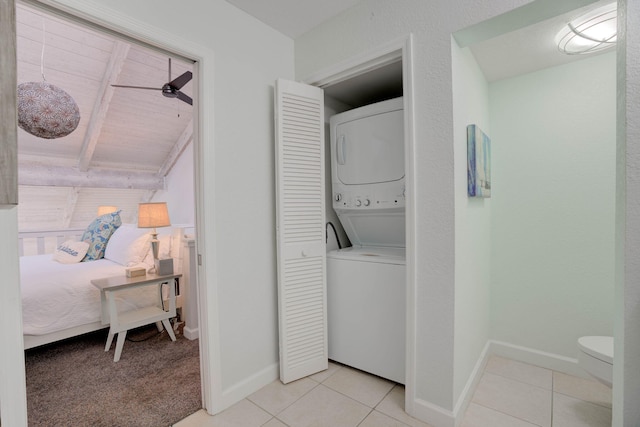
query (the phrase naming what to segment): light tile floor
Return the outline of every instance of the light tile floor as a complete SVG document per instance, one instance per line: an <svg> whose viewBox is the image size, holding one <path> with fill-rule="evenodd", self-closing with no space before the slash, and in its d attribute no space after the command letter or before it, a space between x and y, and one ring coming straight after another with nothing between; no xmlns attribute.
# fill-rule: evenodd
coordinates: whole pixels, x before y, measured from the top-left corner
<svg viewBox="0 0 640 427"><path fill-rule="evenodd" d="M331 363L328 370L286 385L277 380L216 416L210 416L202 410L177 423L174 427L406 427L429 427L429 425L412 418L404 412L404 386L337 364ZM489 359L460 427L611 427L611 389L595 381L568 375L496 356Z"/></svg>

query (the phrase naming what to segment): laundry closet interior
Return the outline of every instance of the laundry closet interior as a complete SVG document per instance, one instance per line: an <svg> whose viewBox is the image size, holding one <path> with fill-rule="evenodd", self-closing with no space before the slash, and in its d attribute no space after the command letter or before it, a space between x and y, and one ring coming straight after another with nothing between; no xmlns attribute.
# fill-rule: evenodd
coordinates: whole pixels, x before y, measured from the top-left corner
<svg viewBox="0 0 640 427"><path fill-rule="evenodd" d="M328 352L329 359L399 383L405 384L405 335L406 301L404 120L403 107L402 58L345 80L324 87L326 210L327 253L326 258Z"/></svg>

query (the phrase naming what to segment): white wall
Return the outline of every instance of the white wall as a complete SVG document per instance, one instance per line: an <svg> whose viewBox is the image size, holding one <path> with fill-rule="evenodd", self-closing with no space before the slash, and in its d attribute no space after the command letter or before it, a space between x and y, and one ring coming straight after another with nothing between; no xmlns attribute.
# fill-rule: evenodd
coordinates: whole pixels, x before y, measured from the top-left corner
<svg viewBox="0 0 640 427"><path fill-rule="evenodd" d="M455 186L454 167L451 33L524 4L528 1L499 0L488 2L472 2L461 0L442 2L427 2L419 0L373 0L362 2L326 23L315 28L297 39L295 44L296 76L301 79L412 33L414 37L414 76L415 151L413 155L416 185L408 196L414 198L415 236L416 318L411 320L416 325L415 370L415 394L408 396L408 410L438 425L451 422L456 399L453 383L455 366L454 357L454 311L456 286L455 267Z"/></svg>
<svg viewBox="0 0 640 427"><path fill-rule="evenodd" d="M614 364L613 419L613 426L633 427L640 425L640 368L639 364L640 356L640 284L640 143L640 54L640 2L625 0L619 2L618 25L618 120L617 185L616 272L616 310Z"/></svg>
<svg viewBox="0 0 640 427"><path fill-rule="evenodd" d="M203 152L198 154L203 165L204 223L204 258L208 283L204 284L216 300L219 312L215 322L219 331L218 341L210 344L212 351L219 352L221 383L224 402L214 402L226 406L245 392L260 386L275 378L278 359L274 216L273 83L277 77L291 78L293 74L293 41L222 0L205 2L193 0L180 3L180 13L165 13L176 8L173 1L146 0L133 2L126 0L99 0L100 4L209 48L214 52L215 60L210 74L202 76L213 92L213 108L208 110L203 118L206 126L213 126L214 140L203 141ZM212 294L217 285L217 295Z"/></svg>
<svg viewBox="0 0 640 427"><path fill-rule="evenodd" d="M0 282L0 322L3 326L0 331L0 403L1 423L6 426L27 426L26 397L26 387L24 367L24 357L22 331L22 307L19 285L19 266L17 240L18 233L17 218L17 208L5 209L0 208L0 269L3 273L3 278Z"/></svg>
<svg viewBox="0 0 640 427"><path fill-rule="evenodd" d="M203 87L201 129L205 139L197 156L203 168L203 216L201 220L203 237L198 243L204 264L201 270L206 272L206 297L213 311L206 312L211 334L207 351L212 355L213 365L206 367L214 373L214 384L207 384L218 396L209 409L217 411L276 378L278 361L274 215L273 84L277 77L293 78L293 41L222 0L209 1L189 0L181 2L178 13L166 13L175 9L175 1L142 0L134 2L126 0L45 0L50 4L74 10L93 20L105 20L132 33L141 33L152 40L158 36L166 46L180 41L183 45L204 55L201 66ZM0 225L11 231L16 219ZM16 273L8 267L4 274ZM18 252L13 243L10 251ZM18 286L13 282L5 286Z"/></svg>
<svg viewBox="0 0 640 427"><path fill-rule="evenodd" d="M475 198L467 196L467 125L475 124L481 128L485 134L492 138L489 116L488 85L475 59L468 48L460 49L454 40L452 43L452 67L455 179L455 275L456 279L455 308L454 396L461 396L482 351L485 347L490 336L490 264L492 198Z"/></svg>
<svg viewBox="0 0 640 427"><path fill-rule="evenodd" d="M186 147L165 179L166 190L158 191L154 196L153 201L166 201L169 212L169 218L173 224L188 224L195 225L195 199L194 176L194 156L193 143L191 142Z"/></svg>
<svg viewBox="0 0 640 427"><path fill-rule="evenodd" d="M584 335L613 335L615 197L616 74L615 51L602 55L490 84L491 129L493 162L491 267L492 271L491 330L493 339L571 358L577 358L577 339Z"/></svg>

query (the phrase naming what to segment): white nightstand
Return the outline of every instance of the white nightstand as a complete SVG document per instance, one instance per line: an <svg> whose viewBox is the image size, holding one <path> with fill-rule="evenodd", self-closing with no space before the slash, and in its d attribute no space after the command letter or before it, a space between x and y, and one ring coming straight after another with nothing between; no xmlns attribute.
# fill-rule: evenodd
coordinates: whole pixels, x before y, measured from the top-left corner
<svg viewBox="0 0 640 427"><path fill-rule="evenodd" d="M118 334L114 358L114 362L119 361L126 336L127 330L153 323L162 322L172 341L176 340L169 319L176 316L175 279L180 278L182 274L176 274L161 276L153 274L149 274L145 276L129 278L124 275L91 280L91 283L101 291L102 323L110 325L105 351L109 351L115 334ZM158 306L151 306L122 313L118 313L114 294L119 291L132 288L153 285L157 286L158 296ZM163 309L162 286L165 282L169 284L169 303L168 312Z"/></svg>

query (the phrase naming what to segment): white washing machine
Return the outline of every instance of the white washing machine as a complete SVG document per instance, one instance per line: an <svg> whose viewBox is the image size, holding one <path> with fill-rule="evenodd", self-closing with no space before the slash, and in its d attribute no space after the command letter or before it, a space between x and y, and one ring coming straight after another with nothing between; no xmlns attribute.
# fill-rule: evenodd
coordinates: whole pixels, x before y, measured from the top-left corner
<svg viewBox="0 0 640 427"><path fill-rule="evenodd" d="M402 384L405 384L405 249L385 247L352 247L327 253L327 304L328 326L328 350L330 359Z"/></svg>
<svg viewBox="0 0 640 427"><path fill-rule="evenodd" d="M405 384L405 215L403 98L396 98L345 112L330 118L333 206L353 246L327 253L327 302L329 359Z"/></svg>

